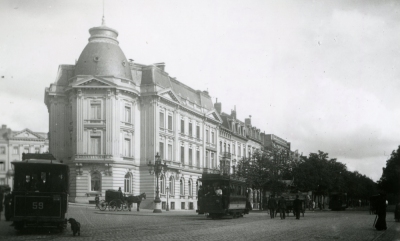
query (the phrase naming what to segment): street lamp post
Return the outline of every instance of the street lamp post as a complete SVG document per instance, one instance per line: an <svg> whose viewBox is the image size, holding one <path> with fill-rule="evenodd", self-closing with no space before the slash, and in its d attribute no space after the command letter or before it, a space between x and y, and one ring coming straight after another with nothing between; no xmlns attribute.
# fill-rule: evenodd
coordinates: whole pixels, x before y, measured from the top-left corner
<svg viewBox="0 0 400 241"><path fill-rule="evenodd" d="M167 202L166 211L169 211L169 198L168 200L169 196L168 198L169 194L169 188L167 185L166 189L167 195Z"/></svg>
<svg viewBox="0 0 400 241"><path fill-rule="evenodd" d="M157 153L155 157L155 164L153 165L150 160L148 165L149 167L149 172L152 176L152 174L156 175L156 183L157 181L156 188L156 196L154 200L155 206L153 212L154 213L161 213L161 200L159 194L159 176L165 171L163 170L167 168L167 166L164 162L164 164L161 163L161 159L158 153Z"/></svg>

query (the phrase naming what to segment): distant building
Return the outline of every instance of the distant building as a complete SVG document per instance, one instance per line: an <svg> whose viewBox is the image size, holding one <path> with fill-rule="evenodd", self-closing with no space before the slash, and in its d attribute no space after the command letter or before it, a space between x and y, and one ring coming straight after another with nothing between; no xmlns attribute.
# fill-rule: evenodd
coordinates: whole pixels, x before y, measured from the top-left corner
<svg viewBox="0 0 400 241"><path fill-rule="evenodd" d="M49 148L48 147L49 142L47 137L47 133L38 132L34 132L28 129L25 129L21 131L14 131L9 128L8 129L6 125L2 125L0 132L0 185L9 185L12 189L13 183L13 169L11 165L12 161L22 161L22 153L43 153L48 152Z"/></svg>

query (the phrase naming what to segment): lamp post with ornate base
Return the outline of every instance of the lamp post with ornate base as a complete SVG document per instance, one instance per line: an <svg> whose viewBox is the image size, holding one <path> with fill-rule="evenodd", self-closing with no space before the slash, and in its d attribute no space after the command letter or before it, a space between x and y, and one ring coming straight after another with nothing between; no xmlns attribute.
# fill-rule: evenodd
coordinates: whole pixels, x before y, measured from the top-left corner
<svg viewBox="0 0 400 241"><path fill-rule="evenodd" d="M163 170L167 168L167 166L164 162L164 164L161 163L161 159L158 153L157 153L155 157L155 164L153 165L150 160L148 165L149 167L149 172L151 175L154 174L156 175L156 183L157 181L156 188L156 196L154 200L155 206L153 212L154 213L161 213L161 200L159 194L159 176L165 171Z"/></svg>

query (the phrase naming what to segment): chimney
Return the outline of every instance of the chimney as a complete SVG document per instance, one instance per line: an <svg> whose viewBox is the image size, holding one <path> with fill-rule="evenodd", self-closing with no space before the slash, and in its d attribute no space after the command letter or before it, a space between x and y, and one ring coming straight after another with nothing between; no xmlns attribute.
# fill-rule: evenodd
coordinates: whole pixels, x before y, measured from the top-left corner
<svg viewBox="0 0 400 241"><path fill-rule="evenodd" d="M216 99L216 104L215 102L214 107L219 114L221 114L222 106L222 104L218 102L218 99Z"/></svg>
<svg viewBox="0 0 400 241"><path fill-rule="evenodd" d="M7 129L7 125L4 125L3 123L2 128L3 129Z"/></svg>
<svg viewBox="0 0 400 241"><path fill-rule="evenodd" d="M163 62L159 63L155 63L154 65L159 68L163 71L165 71L165 63Z"/></svg>
<svg viewBox="0 0 400 241"><path fill-rule="evenodd" d="M251 127L251 116L250 114L249 118L245 118L245 123L246 125L250 125Z"/></svg>
<svg viewBox="0 0 400 241"><path fill-rule="evenodd" d="M236 119L236 106L234 106L234 110L231 110L231 118Z"/></svg>

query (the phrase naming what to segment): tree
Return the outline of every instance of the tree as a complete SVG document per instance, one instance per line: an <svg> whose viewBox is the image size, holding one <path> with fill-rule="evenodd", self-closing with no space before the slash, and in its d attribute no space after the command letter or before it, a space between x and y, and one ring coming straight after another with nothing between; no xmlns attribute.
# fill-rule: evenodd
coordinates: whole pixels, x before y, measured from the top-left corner
<svg viewBox="0 0 400 241"><path fill-rule="evenodd" d="M392 152L391 156L389 160L387 160L385 169L383 167L383 172L381 177L378 183L379 188L385 191L394 195L398 198L399 198L400 192L400 145L397 150Z"/></svg>
<svg viewBox="0 0 400 241"><path fill-rule="evenodd" d="M283 175L288 173L290 168L289 167L288 162L284 161L280 155L282 154L277 151L267 151L263 150L254 153L252 157L248 158L244 158L239 161L236 175L246 178L248 185L256 189L260 189L261 193L267 189L274 193L280 193L284 191L285 185L282 181Z"/></svg>

